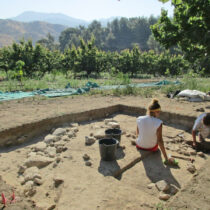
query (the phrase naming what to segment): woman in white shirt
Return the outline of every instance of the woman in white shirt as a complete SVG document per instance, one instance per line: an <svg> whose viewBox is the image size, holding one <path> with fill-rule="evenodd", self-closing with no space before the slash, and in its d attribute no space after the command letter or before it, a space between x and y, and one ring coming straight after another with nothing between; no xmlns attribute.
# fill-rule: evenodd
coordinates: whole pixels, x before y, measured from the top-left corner
<svg viewBox="0 0 210 210"><path fill-rule="evenodd" d="M150 151L157 151L159 146L164 157L166 161L172 162L175 160L172 158L168 158L164 145L163 139L162 136L162 124L163 124L162 120L161 120L157 118L160 114L161 108L157 99L153 99L147 110L147 115L138 117L137 120L137 128L136 132L138 137L136 141L136 145L137 149L145 150Z"/></svg>

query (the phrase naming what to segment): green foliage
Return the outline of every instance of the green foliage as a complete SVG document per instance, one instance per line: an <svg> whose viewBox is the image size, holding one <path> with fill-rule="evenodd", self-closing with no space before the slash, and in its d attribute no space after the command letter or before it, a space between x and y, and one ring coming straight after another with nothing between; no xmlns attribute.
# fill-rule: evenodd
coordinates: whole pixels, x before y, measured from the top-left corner
<svg viewBox="0 0 210 210"><path fill-rule="evenodd" d="M210 26L209 22L210 0L202 0L204 1L196 0L192 1L190 0L186 1L178 0L171 0L172 4L174 7L174 15L172 19L167 16L167 12L163 10L161 16L156 24L151 27L154 37L158 41L167 48L177 45L180 47L185 54L186 59L188 59L193 64L192 67L195 71L199 72L205 69L205 74L210 74Z"/></svg>
<svg viewBox="0 0 210 210"><path fill-rule="evenodd" d="M51 51L56 50L59 48L58 44L55 43L55 40L53 36L49 33L48 33L46 38L41 39L36 42L38 44L40 44Z"/></svg>
<svg viewBox="0 0 210 210"><path fill-rule="evenodd" d="M133 95L140 96L148 98L154 97L153 96L158 89L156 88L138 88L128 85L124 88L117 88L112 90L112 94L115 96L120 96Z"/></svg>
<svg viewBox="0 0 210 210"><path fill-rule="evenodd" d="M159 210L173 210L173 208L169 208L165 207L166 206L162 203L160 201L157 205L156 203L156 208L154 209ZM168 0L166 0L166 1L167 1Z"/></svg>
<svg viewBox="0 0 210 210"><path fill-rule="evenodd" d="M25 65L26 64L22 61L20 60L16 62L16 77L21 83L23 79L23 68Z"/></svg>
<svg viewBox="0 0 210 210"><path fill-rule="evenodd" d="M145 52L141 52L137 45L134 45L133 49L129 50L129 49L118 52L106 52L98 49L95 45L95 39L93 35L90 40L86 42L81 38L79 47L73 46L71 48L67 48L63 53L57 50L50 50L39 44L32 45L31 41L26 42L23 40L19 43L15 43L10 47L0 49L0 71L4 71L6 74L8 79L16 78L15 73L17 73L17 67L19 72L22 72L22 76L26 79L40 79L49 74L53 75L52 80L54 81L61 74L65 75L66 79L77 78L90 78L94 76L94 78L100 78L100 75L104 74L108 75L109 80L106 84L110 83L110 79L112 84L121 84L125 85L130 83L130 77L136 77L139 75L168 76L181 75L187 72L190 67L189 63L184 59L182 55L173 55L168 51L164 51L159 54L152 50ZM202 71L204 76L206 72Z"/></svg>
<svg viewBox="0 0 210 210"><path fill-rule="evenodd" d="M139 46L141 50L148 50L147 40L151 34L150 26L158 20L152 16L149 18L142 17L136 18L129 18L131 19L124 18L116 19L109 23L106 27L102 27L101 23L97 21L93 21L87 28L81 26L78 28L68 28L62 32L59 38L60 46L61 51L64 52L68 48L74 45L78 48L80 45L80 40L81 38L86 42L91 39L92 35L95 37L95 44L97 48L101 50L112 51L112 52L116 51L120 51L126 49L132 49L135 42Z"/></svg>

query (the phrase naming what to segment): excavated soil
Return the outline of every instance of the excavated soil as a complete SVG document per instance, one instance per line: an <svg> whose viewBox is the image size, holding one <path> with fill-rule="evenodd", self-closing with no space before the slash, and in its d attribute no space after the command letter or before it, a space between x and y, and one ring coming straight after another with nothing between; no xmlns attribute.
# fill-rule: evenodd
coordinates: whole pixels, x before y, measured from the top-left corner
<svg viewBox="0 0 210 210"><path fill-rule="evenodd" d="M35 193L32 195L25 194L26 184L21 184L22 179L22 175L18 172L20 167L27 159L35 146L55 130L57 126L42 135L32 139L18 146L14 146L7 148L2 148L0 152L1 160L0 170L2 179L1 182L5 184L0 187L1 193L4 191L7 197L11 194L12 190L14 190L18 198L16 203L8 204L7 209L12 208L17 205L23 205L22 209L123 209L156 209L157 206L162 207L165 205L171 208L178 209L209 209L210 203L208 196L210 194L209 163L209 155L205 153L205 158L196 155L188 143L192 139L189 129L193 122L189 122L189 126L187 130L182 125L177 123L179 118L182 123L182 115L190 117L193 119L200 114L199 110L209 111L210 102L194 103L185 101L165 98L164 96L158 96L163 111L177 114L176 124L166 122L164 126L163 133L166 148L168 154L184 157L190 157L195 159L194 165L197 170L194 174L190 173L187 169L189 161L179 159L179 167L170 167L163 164L161 153L159 152L153 154L144 159L131 168L124 172L120 177L114 178L112 174L141 155L131 143L135 138L136 121L137 113L136 116L117 113L106 118L112 119L118 122L123 133L121 140L121 145L117 150L117 160L108 162L101 160L99 150L98 139L94 144L87 146L85 143L85 136L92 136L103 133L107 127L103 118L100 120L87 120L76 125L77 131L74 136L69 137L67 134L73 129L71 124L65 123L64 128L68 137L62 145L65 149L56 154L53 162L46 166L39 169L42 183L35 186ZM49 99L31 98L14 101L4 102L0 104L0 125L1 132L8 131L14 128L24 128L28 124L69 114L73 114L120 104L131 107L140 107L145 108L152 99L137 97L109 97L93 96L89 97L79 96L75 97ZM149 184L157 182L161 180L165 180L179 190L178 193L171 196L169 200L165 202L159 199L159 192L156 187ZM83 159L85 154L91 158L87 162ZM60 183L56 187L55 178ZM40 151L39 155L45 156Z"/></svg>

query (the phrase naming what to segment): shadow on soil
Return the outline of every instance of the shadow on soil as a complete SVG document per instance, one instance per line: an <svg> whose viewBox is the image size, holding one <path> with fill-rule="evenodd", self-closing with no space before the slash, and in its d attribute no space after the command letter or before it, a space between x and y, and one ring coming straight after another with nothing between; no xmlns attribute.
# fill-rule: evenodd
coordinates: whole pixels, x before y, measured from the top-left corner
<svg viewBox="0 0 210 210"><path fill-rule="evenodd" d="M98 172L104 175L105 176L113 176L113 175L116 171L120 170L120 166L118 165L117 160L122 159L124 158L125 154L123 150L123 148L119 147L118 146L116 153L116 160L112 161L106 161L100 160L100 164L98 168ZM120 178L119 176L118 178Z"/></svg>
<svg viewBox="0 0 210 210"><path fill-rule="evenodd" d="M151 182L155 183L161 180L165 180L166 181L170 184L172 184L179 188L181 187L177 180L174 177L171 172L170 168L172 167L177 169L178 171L179 167L169 166L165 166L161 157L161 153L158 149L158 151L153 153L153 154L142 160L146 173ZM145 155L145 153L146 151L139 150L139 152L141 155L141 156Z"/></svg>

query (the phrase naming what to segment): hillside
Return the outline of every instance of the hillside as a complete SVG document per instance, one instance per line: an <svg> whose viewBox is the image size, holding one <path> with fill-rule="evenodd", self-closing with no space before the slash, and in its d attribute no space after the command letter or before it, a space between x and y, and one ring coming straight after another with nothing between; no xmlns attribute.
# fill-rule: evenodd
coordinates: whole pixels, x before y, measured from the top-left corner
<svg viewBox="0 0 210 210"><path fill-rule="evenodd" d="M38 40L44 38L49 32L57 41L61 32L67 27L62 25L46 23L47 22L42 22L38 21L26 23L10 20L6 20L0 19L0 47L6 46L12 44L13 41L17 41L23 38L26 40L31 39L34 43Z"/></svg>
<svg viewBox="0 0 210 210"><path fill-rule="evenodd" d="M86 26L90 23L87 21L75 18L70 17L66 15L58 13L44 13L29 11L27 11L15 17L11 18L13 20L23 22L43 21L53 24L58 24L65 25L69 27L77 27L80 25Z"/></svg>

